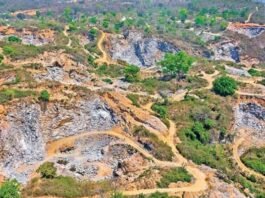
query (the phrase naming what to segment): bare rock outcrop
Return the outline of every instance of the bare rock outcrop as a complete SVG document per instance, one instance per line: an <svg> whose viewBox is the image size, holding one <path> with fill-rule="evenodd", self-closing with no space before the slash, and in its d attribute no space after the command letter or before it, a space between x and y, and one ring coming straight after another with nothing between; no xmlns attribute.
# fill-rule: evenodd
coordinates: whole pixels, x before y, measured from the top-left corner
<svg viewBox="0 0 265 198"><path fill-rule="evenodd" d="M124 34L124 36L111 36L111 46L110 53L113 59L118 60L122 60L128 62L129 64L133 64L142 67L146 67L155 66L157 61L163 58L164 54L168 52L172 52L173 53L179 51L179 48L168 42L154 37L145 37L142 33L135 31L131 31Z"/></svg>
<svg viewBox="0 0 265 198"><path fill-rule="evenodd" d="M265 125L265 108L262 106L255 103L240 103L235 109L235 129L247 129L251 131L253 136L257 138L258 139L264 139Z"/></svg>
<svg viewBox="0 0 265 198"><path fill-rule="evenodd" d="M1 116L0 125L0 139L1 151L0 155L1 159L0 164L0 169L7 178L14 178L23 183L27 182L30 176L41 162L45 159L46 155L45 147L47 142L60 138L96 130L97 131L101 131L111 129L119 120L118 118L109 107L96 96L86 99L82 99L74 104L72 105L67 105L56 102L47 104L44 112L40 105L41 104L23 101L13 105L6 110L6 115Z"/></svg>

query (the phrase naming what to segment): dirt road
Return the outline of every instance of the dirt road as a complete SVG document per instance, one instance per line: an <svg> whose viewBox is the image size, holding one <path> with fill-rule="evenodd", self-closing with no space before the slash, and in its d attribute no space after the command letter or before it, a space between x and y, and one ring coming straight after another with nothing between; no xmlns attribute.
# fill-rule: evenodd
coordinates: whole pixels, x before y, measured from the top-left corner
<svg viewBox="0 0 265 198"><path fill-rule="evenodd" d="M247 139L249 135L242 131L241 132L241 137L237 139L234 143L232 147L233 153L233 157L237 164L240 169L244 172L248 173L249 175L253 175L259 178L263 178L265 182L265 176L249 168L241 161L239 153L239 148L246 139L247 141Z"/></svg>

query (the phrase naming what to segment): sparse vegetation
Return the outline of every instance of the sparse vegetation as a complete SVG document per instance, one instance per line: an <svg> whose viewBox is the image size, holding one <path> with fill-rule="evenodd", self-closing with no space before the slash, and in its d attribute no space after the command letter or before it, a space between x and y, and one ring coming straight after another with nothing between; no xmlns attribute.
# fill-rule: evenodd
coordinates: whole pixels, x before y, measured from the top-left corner
<svg viewBox="0 0 265 198"><path fill-rule="evenodd" d="M140 105L138 101L139 101L139 96L134 94L129 94L128 93L127 98L131 100L132 104L137 107L140 107Z"/></svg>
<svg viewBox="0 0 265 198"><path fill-rule="evenodd" d="M43 178L51 179L56 177L56 169L54 165L54 163L50 162L46 162L40 166L37 170L38 174L39 172Z"/></svg>
<svg viewBox="0 0 265 198"><path fill-rule="evenodd" d="M48 102L50 98L50 95L48 91L46 90L42 90L44 91L41 91L39 98L39 100Z"/></svg>
<svg viewBox="0 0 265 198"><path fill-rule="evenodd" d="M128 82L135 82L139 81L140 77L139 74L140 70L139 67L133 65L129 65L127 66L126 66L124 70L125 76L125 80Z"/></svg>
<svg viewBox="0 0 265 198"><path fill-rule="evenodd" d="M0 90L0 104L3 103L5 103L13 99L18 98L22 98L30 96L35 96L36 94L36 92L29 90L25 90L9 89L2 89L4 90Z"/></svg>
<svg viewBox="0 0 265 198"><path fill-rule="evenodd" d="M90 197L94 195L103 194L111 192L113 189L109 182L100 182L82 181L78 181L73 178L69 177L68 177L59 176L52 179L34 179L24 188L23 193L24 197L33 196L52 196L68 198L85 197Z"/></svg>
<svg viewBox="0 0 265 198"><path fill-rule="evenodd" d="M173 155L174 155L171 148L167 144L162 141L154 134L149 131L144 127L142 126L138 126L140 127L135 127L132 132L135 137L137 137L141 138L143 142L146 142L145 147L146 145L146 149L150 151L154 156L156 158L160 160L172 161Z"/></svg>
<svg viewBox="0 0 265 198"><path fill-rule="evenodd" d="M162 176L161 180L157 183L158 187L162 188L166 188L172 183L176 183L180 181L183 182L191 182L192 176L188 173L186 169L182 167L177 167L179 168L173 168L169 170L164 172L162 175Z"/></svg>
<svg viewBox="0 0 265 198"><path fill-rule="evenodd" d="M245 165L262 174L265 175L265 149L264 147L262 148L253 148L249 150L241 156L241 159Z"/></svg>

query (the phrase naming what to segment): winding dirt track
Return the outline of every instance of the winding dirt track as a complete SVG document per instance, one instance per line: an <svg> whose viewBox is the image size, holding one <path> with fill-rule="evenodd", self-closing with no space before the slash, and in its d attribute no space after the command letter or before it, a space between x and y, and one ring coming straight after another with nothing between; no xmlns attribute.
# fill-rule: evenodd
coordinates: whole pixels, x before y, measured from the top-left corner
<svg viewBox="0 0 265 198"><path fill-rule="evenodd" d="M116 62L112 60L111 59L106 51L105 52L104 46L104 42L106 38L106 33L102 31L100 31L100 36L97 43L97 47L100 51L102 54L99 58L95 60L95 63L98 64L103 64L105 63L109 65L111 64L115 64Z"/></svg>
<svg viewBox="0 0 265 198"><path fill-rule="evenodd" d="M64 29L63 33L68 39L67 47L71 47L72 45L72 41L70 37L69 36L68 32L67 31L69 30L69 26L67 24Z"/></svg>
<svg viewBox="0 0 265 198"><path fill-rule="evenodd" d="M245 134L246 135L243 135L238 139L235 141L232 147L233 153L233 157L240 169L245 172L251 174L249 175L253 175L259 178L262 178L265 182L265 176L249 168L242 162L240 158L239 151L238 151L241 144L247 139L249 135ZM240 133L243 134L245 133Z"/></svg>
<svg viewBox="0 0 265 198"><path fill-rule="evenodd" d="M141 146L137 143L131 138L125 135L125 133L120 129L114 129L109 131L93 132L88 132L73 136L61 139L53 142L47 145L48 158L51 158L52 156L56 156L57 151L63 146L67 144L73 144L76 139L88 136L97 135L108 135L116 137L134 148L144 156L150 159L154 162L156 166L163 167L177 167L185 165L185 167L189 173L193 175L195 182L189 186L176 188L163 188L145 189L129 191L124 191L122 194L127 195L150 194L156 192L178 193L179 192L198 192L206 190L208 187L205 174L196 167L197 166L190 162L180 155L176 149L175 145L170 137L171 137L175 134L176 130L174 123L171 121L170 123L172 124L170 128L168 138L168 142L172 148L177 159L177 162L163 161L159 160L155 158Z"/></svg>

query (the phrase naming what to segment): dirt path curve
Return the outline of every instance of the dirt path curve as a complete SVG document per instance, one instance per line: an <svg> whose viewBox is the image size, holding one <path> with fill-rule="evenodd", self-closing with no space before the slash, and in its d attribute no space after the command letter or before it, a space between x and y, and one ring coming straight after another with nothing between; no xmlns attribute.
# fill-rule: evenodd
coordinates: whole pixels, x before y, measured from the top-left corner
<svg viewBox="0 0 265 198"><path fill-rule="evenodd" d="M208 83L209 84L205 87L200 88L196 89L193 90L195 91L208 90L212 89L213 85L213 82L219 74L220 72L216 70L215 71L213 74L208 74L204 72L202 72L202 76L203 74L202 78L206 80Z"/></svg>
<svg viewBox="0 0 265 198"><path fill-rule="evenodd" d="M249 23L250 22L253 15L254 14L256 14L254 13L258 11L258 7L256 7L255 11L254 11L250 13L249 14L247 20L246 19L245 23Z"/></svg>
<svg viewBox="0 0 265 198"><path fill-rule="evenodd" d="M111 59L106 51L105 52L104 46L104 42L106 38L106 33L100 30L99 29L100 33L100 36L97 43L97 47L100 51L102 54L99 58L95 60L95 63L98 64L103 64L105 63L109 65L111 64L115 64L116 62L112 60Z"/></svg>
<svg viewBox="0 0 265 198"><path fill-rule="evenodd" d="M88 132L54 141L48 144L47 147L48 158L55 156L60 148L65 145L72 145L76 139L81 138L88 136L95 135L108 135L116 137L134 148L144 156L152 160L157 166L162 167L177 167L185 165L186 168L190 174L192 174L195 179L195 182L189 186L177 188L162 188L147 189L128 191L124 191L122 194L127 195L150 194L158 191L159 192L175 193L182 192L194 192L203 191L207 189L208 187L204 173L199 170L195 165L188 161L183 157L179 154L175 147L175 145L171 139L168 139L169 142L172 142L170 146L171 146L178 160L177 162L163 161L156 159L133 139L125 134L120 127L112 130L107 131L95 132ZM171 124L170 130L168 138L175 134L175 126L172 121Z"/></svg>
<svg viewBox="0 0 265 198"><path fill-rule="evenodd" d="M68 40L67 47L71 48L72 42L71 37L70 39L69 35L67 31L69 30L69 26L67 24L64 28L63 34L68 38Z"/></svg>
<svg viewBox="0 0 265 198"><path fill-rule="evenodd" d="M244 133L239 133L243 136L241 136L241 137L237 139L234 143L232 147L233 153L233 157L239 167L242 171L251 174L249 175L253 175L259 178L262 178L265 182L265 176L249 168L241 161L239 153L239 149L240 145L242 145L243 142L246 141L249 135ZM242 134L246 134L244 135L242 135Z"/></svg>

